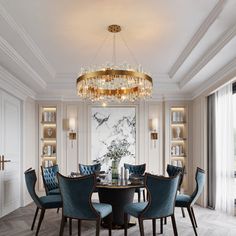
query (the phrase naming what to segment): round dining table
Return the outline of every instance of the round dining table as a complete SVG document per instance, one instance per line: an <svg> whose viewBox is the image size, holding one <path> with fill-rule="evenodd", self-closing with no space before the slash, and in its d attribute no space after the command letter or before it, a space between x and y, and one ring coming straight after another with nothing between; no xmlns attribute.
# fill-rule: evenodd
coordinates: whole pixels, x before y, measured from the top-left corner
<svg viewBox="0 0 236 236"><path fill-rule="evenodd" d="M124 209L125 205L133 202L135 189L144 187L143 181L138 181L132 182L128 180L124 180L116 179L115 180L105 181L107 180L102 180L98 182L96 186L98 191L99 201L102 203L107 203L111 205L112 205L113 219L113 228L120 229L118 228L123 228L124 224ZM105 218L102 226L107 227L108 223ZM129 223L129 227L135 224Z"/></svg>

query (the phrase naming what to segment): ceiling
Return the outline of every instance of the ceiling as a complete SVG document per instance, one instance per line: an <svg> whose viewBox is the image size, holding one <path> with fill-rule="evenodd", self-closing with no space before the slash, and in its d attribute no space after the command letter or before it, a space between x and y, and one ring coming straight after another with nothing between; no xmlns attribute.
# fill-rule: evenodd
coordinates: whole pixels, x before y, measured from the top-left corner
<svg viewBox="0 0 236 236"><path fill-rule="evenodd" d="M0 0L0 65L34 91L37 99L54 98L76 98L76 90L75 83L81 67L95 64L100 65L112 60L112 36L105 30L109 24L119 24L122 28L122 35L136 59L152 75L154 83L154 92L153 97L166 97L193 98L219 78L236 69L236 0L230 0L139 0L92 0L42 0L38 1L26 0ZM135 63L119 35L117 41L117 62ZM95 56L100 46L99 54ZM105 39L105 43L101 46Z"/></svg>

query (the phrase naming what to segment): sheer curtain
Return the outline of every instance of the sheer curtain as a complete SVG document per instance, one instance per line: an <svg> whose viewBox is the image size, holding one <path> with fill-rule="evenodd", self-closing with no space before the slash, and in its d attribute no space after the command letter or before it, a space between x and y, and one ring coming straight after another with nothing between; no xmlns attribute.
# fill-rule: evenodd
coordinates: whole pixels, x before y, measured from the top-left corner
<svg viewBox="0 0 236 236"><path fill-rule="evenodd" d="M230 83L220 89L216 93L216 156L216 209L220 210L232 215L234 214L234 185L234 153L233 130L233 105L232 84Z"/></svg>

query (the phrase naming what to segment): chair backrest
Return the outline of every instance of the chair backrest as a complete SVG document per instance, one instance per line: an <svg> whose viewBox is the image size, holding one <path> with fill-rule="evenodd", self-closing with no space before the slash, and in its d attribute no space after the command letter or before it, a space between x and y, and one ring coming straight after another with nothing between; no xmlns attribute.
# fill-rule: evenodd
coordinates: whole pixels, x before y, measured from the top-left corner
<svg viewBox="0 0 236 236"><path fill-rule="evenodd" d="M94 174L100 172L101 166L101 164L99 163L95 163L97 164L89 165L79 164L79 168L80 174L85 175L89 175Z"/></svg>
<svg viewBox="0 0 236 236"><path fill-rule="evenodd" d="M59 171L58 165L53 165L55 166L47 167L42 167L41 165L42 176L45 189L46 193L47 195L49 191L55 189L59 187L57 178L57 174Z"/></svg>
<svg viewBox="0 0 236 236"><path fill-rule="evenodd" d="M170 178L171 177L175 176L179 173L180 173L180 177L179 181L178 190L180 190L183 180L184 175L185 167L178 167L173 165L169 165L168 163L167 168L167 170L166 170Z"/></svg>
<svg viewBox="0 0 236 236"><path fill-rule="evenodd" d="M205 182L205 175L206 175L204 170L198 167L197 168L196 174L195 176L196 186L194 191L191 196L192 202L191 200L191 205L193 205L197 200L201 194L203 190Z"/></svg>
<svg viewBox="0 0 236 236"><path fill-rule="evenodd" d="M62 198L63 204L63 215L67 217L82 219L97 219L99 215L93 207L91 202L91 198L94 188L95 188L96 178L95 174L93 175L88 175L81 177L72 178L66 177L59 173L57 174L58 176L59 186Z"/></svg>
<svg viewBox="0 0 236 236"><path fill-rule="evenodd" d="M41 207L41 203L40 200L35 191L35 187L37 179L37 177L34 169L31 168L29 169L24 172L25 176L25 180L27 188L28 191L31 197L35 203L38 207Z"/></svg>
<svg viewBox="0 0 236 236"><path fill-rule="evenodd" d="M129 174L133 175L140 176L144 174L146 169L146 164L137 165L133 165L125 163L124 166L124 168L129 170Z"/></svg>
<svg viewBox="0 0 236 236"><path fill-rule="evenodd" d="M179 179L179 174L173 177L169 177L159 176L149 174L145 174L145 185L147 189L148 193L149 202L147 206L141 214L142 219L143 218L159 218L172 215L174 212L175 203L177 191Z"/></svg>

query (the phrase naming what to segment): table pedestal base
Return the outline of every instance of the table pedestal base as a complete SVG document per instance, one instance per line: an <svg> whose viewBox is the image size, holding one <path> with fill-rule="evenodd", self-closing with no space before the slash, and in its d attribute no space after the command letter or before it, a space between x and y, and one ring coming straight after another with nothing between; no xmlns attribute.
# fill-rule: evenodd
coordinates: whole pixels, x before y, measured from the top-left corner
<svg viewBox="0 0 236 236"><path fill-rule="evenodd" d="M123 228L124 226L124 207L125 205L133 202L134 193L135 189L133 188L98 188L99 199L101 203L107 203L111 205L112 205L113 219L113 224L115 228ZM105 217L104 222L104 226L109 225ZM129 218L128 221L129 223Z"/></svg>

